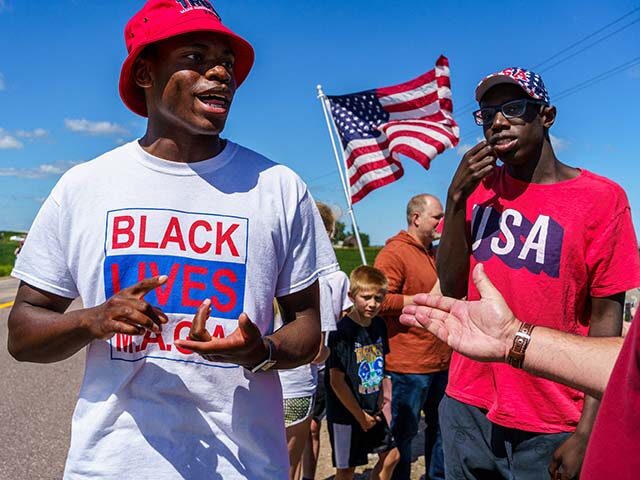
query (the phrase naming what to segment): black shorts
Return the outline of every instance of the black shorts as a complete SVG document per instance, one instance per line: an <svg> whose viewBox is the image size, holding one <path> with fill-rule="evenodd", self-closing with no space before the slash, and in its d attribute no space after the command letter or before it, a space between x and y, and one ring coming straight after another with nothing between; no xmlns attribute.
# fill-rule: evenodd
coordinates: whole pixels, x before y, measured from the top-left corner
<svg viewBox="0 0 640 480"><path fill-rule="evenodd" d="M325 417L326 413L326 397L324 381L325 370L323 369L318 371L318 378L316 391L315 395L313 411L312 418L317 421L321 421Z"/></svg>
<svg viewBox="0 0 640 480"><path fill-rule="evenodd" d="M342 469L360 466L368 464L368 453L383 453L388 451L396 446L390 428L382 416L382 420L375 425L370 431L364 432L359 425L351 425L328 422L328 428L332 450L332 461L334 467Z"/></svg>

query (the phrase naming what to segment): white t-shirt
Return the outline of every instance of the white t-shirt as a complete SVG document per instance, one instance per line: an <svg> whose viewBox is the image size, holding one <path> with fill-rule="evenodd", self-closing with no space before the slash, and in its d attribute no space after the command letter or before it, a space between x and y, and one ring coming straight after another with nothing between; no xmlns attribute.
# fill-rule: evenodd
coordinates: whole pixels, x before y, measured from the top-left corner
<svg viewBox="0 0 640 480"><path fill-rule="evenodd" d="M322 326L322 331L326 333L336 330L336 323L340 318L341 312L351 307L352 303L348 297L349 281L345 273L341 271L336 271L319 277L320 297L320 310ZM318 364L307 364L295 368L278 371L280 377L284 399L313 396L317 387L317 380Z"/></svg>
<svg viewBox="0 0 640 480"><path fill-rule="evenodd" d="M235 478L272 479L288 477L288 459L283 424L281 392L276 371L253 374L237 365L212 363L191 352L178 350L173 340L186 337L197 306L208 296L212 299L212 315L206 326L213 335L228 335L236 328L238 315L245 311L265 335L273 332L273 298L297 292L311 285L320 275L337 269L335 256L314 203L303 182L292 171L230 141L217 157L190 165L170 162L148 155L135 141L68 171L58 183L39 212L12 275L33 286L69 298L81 296L86 307L98 306L120 289L134 284L140 278L167 273L169 282L144 298L167 313L170 319L160 335L131 336L117 335L106 341L93 341L86 349L86 372L73 418L71 443L64 475L65 479L172 479Z"/></svg>

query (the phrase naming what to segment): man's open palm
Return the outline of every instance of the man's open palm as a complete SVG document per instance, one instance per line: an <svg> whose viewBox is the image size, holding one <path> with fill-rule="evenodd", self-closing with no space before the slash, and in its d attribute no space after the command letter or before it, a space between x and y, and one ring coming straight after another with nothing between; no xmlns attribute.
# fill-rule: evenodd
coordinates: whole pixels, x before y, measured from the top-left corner
<svg viewBox="0 0 640 480"><path fill-rule="evenodd" d="M426 329L460 353L476 360L485 361L504 361L519 324L503 298L486 275L482 265L478 263L473 272L473 280L481 296L479 301L463 301L443 296L424 294L419 294L414 297L414 304L406 306L400 318L401 323L410 326L418 326Z"/></svg>

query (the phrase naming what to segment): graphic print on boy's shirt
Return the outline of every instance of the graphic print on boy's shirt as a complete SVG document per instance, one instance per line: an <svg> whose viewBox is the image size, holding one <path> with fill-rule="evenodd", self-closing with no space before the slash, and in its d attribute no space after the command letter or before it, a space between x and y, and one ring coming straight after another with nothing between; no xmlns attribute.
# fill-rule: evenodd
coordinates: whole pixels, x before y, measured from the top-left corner
<svg viewBox="0 0 640 480"><path fill-rule="evenodd" d="M197 308L205 298L210 298L212 311L206 329L215 337L224 337L237 328L237 319L243 310L246 282L248 219L209 213L200 213L163 209L132 208L108 211L106 223L104 274L105 293L106 299L145 278L160 275L168 275L167 283L144 296L147 302L161 309L169 319L158 334L148 331L144 335L136 336L117 334L110 339L111 360L137 361L147 357L229 368L238 368L234 365L209 363L191 351L174 345L175 340L187 338Z"/></svg>
<svg viewBox="0 0 640 480"><path fill-rule="evenodd" d="M549 215L539 214L535 219L529 219L517 210L510 208L499 210L494 206L483 206L474 204L472 213L471 232L472 249L473 255L478 262L484 262L495 256L508 266L515 269L524 268L534 274L546 273L549 277L558 278L560 274L560 265L564 234L564 228Z"/></svg>
<svg viewBox="0 0 640 480"><path fill-rule="evenodd" d="M375 344L365 345L355 342L355 347L354 349L356 360L358 364L358 376L361 382L358 386L358 390L360 394L368 394L378 392L384 375L384 351L382 339L378 339Z"/></svg>

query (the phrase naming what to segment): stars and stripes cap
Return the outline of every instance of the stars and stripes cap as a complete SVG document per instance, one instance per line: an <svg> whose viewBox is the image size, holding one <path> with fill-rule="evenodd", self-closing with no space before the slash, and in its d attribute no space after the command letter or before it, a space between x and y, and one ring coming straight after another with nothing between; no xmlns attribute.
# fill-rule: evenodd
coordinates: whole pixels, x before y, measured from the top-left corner
<svg viewBox="0 0 640 480"><path fill-rule="evenodd" d="M484 94L492 87L499 84L514 84L520 87L533 99L542 101L549 105L550 101L549 96L543 81L540 75L528 70L518 67L510 67L487 76L482 79L476 88L475 95L477 101L479 102Z"/></svg>
<svg viewBox="0 0 640 480"><path fill-rule="evenodd" d="M147 117L147 109L143 89L135 83L133 68L136 60L145 47L156 42L187 33L196 32L215 32L228 40L235 57L234 70L237 86L241 85L248 75L254 62L254 50L250 43L224 25L220 16L208 0L148 0L141 9L127 23L124 33L128 55L122 66L119 85L120 96L127 107L135 113Z"/></svg>

